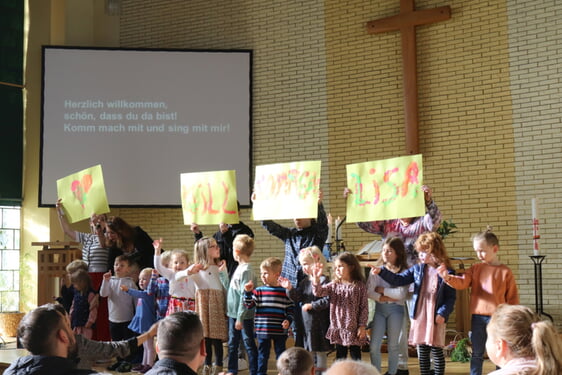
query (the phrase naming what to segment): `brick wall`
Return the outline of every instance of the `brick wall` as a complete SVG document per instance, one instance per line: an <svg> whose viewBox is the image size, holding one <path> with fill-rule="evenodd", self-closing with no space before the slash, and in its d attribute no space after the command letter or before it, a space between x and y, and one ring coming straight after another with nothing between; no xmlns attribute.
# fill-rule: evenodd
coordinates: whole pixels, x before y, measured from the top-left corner
<svg viewBox="0 0 562 375"><path fill-rule="evenodd" d="M560 311L555 285L561 281L554 265L560 264L560 250L555 248L560 235L553 233L555 220L560 216L560 114L559 25L555 22L554 1L500 1L496 2L416 0L416 8L423 9L451 4L452 16L450 20L423 26L417 29L420 123L420 150L424 157L424 181L433 187L435 199L446 219L453 219L460 231L446 240L450 256L473 256L471 235L491 225L501 240L500 259L514 269L521 290L522 302L529 305L534 303L532 272L530 265L530 196L542 198L541 213L544 217L541 244L549 253L545 268L545 311ZM124 0L120 27L122 47L185 48L241 48L254 50L253 95L253 165L299 160L323 160L322 182L327 210L335 216L346 214L341 193L345 185L345 164L404 155L400 37L398 32L370 35L366 33L365 22L399 13L399 0L316 1L150 1L140 2ZM183 224L180 209L120 209L119 213L132 223L140 224L154 237L163 236L171 247L191 247L191 237ZM257 250L256 263L266 256L283 256L281 243L262 230L245 209L241 218L256 231ZM375 238L346 223L343 234L349 250L357 249ZM215 227L203 227L206 233L213 234Z"/></svg>

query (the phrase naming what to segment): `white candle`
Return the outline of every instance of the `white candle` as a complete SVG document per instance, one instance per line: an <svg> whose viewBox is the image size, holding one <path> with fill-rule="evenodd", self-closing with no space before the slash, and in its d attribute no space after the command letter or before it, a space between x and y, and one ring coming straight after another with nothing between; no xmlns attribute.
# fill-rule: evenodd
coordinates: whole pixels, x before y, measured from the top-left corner
<svg viewBox="0 0 562 375"><path fill-rule="evenodd" d="M539 229L538 206L538 199L536 198L532 198L532 213L533 235L533 255L538 257L539 253L539 241L540 237L539 233Z"/></svg>
<svg viewBox="0 0 562 375"><path fill-rule="evenodd" d="M342 227L340 226L341 222L341 217L340 219L339 215L335 221L336 235L336 240L341 240L342 238Z"/></svg>
<svg viewBox="0 0 562 375"><path fill-rule="evenodd" d="M328 213L327 217L328 229L328 233L326 241L326 243L332 243L332 227L333 219L331 213Z"/></svg>

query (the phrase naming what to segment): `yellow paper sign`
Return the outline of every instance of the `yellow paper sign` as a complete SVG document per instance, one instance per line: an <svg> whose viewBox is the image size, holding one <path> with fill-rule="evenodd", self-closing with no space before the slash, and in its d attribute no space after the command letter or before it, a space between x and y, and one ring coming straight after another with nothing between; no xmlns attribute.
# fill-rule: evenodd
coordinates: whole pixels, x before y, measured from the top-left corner
<svg viewBox="0 0 562 375"><path fill-rule="evenodd" d="M194 223L206 225L223 223L230 224L235 224L239 222L237 203L236 178L234 169L226 171L218 171L185 173L180 175L181 185L181 196L184 224L187 225Z"/></svg>
<svg viewBox="0 0 562 375"><path fill-rule="evenodd" d="M347 199L347 222L359 222L423 216L425 212L424 195L422 189L422 154L347 165L347 186L352 192Z"/></svg>
<svg viewBox="0 0 562 375"><path fill-rule="evenodd" d="M58 197L62 198L63 206L70 224L79 221L90 218L93 213L98 214L106 213L110 211L108 204L101 165L97 165L57 180L57 189Z"/></svg>
<svg viewBox="0 0 562 375"><path fill-rule="evenodd" d="M256 166L253 199L253 220L287 219L300 218L317 218L320 177L321 161L304 161Z"/></svg>

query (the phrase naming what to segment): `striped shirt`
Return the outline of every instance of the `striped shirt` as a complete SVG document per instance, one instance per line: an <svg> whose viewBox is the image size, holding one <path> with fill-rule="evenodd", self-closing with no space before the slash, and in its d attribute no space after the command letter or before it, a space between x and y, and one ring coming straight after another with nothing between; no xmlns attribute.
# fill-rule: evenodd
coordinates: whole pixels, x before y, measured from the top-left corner
<svg viewBox="0 0 562 375"><path fill-rule="evenodd" d="M267 338L272 335L287 335L287 331L282 326L283 320L293 321L293 313L294 307L293 303L287 296L286 289L280 286L261 286L250 292L244 291L244 303L247 308L251 308L256 307L254 325L255 323L255 333L258 338Z"/></svg>
<svg viewBox="0 0 562 375"><path fill-rule="evenodd" d="M108 272L108 249L102 247L97 234L79 232L75 232L77 240L82 244L82 258L88 265L88 272Z"/></svg>

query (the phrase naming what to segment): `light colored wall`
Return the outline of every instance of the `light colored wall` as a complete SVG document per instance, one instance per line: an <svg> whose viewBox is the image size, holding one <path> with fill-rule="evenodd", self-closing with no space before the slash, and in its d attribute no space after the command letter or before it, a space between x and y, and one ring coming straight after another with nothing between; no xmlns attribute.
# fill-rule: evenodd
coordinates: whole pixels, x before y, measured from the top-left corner
<svg viewBox="0 0 562 375"><path fill-rule="evenodd" d="M475 1L416 0L417 9L424 9L450 4L453 12L450 20L417 28L420 117L420 148L424 158L424 181L433 187L435 198L446 219L452 219L459 227L459 232L446 240L450 256L473 256L470 236L491 224L501 240L501 260L511 266L517 277L523 304L534 305L533 276L529 257L531 250L530 197L541 197L541 246L548 254L545 266L545 310L560 320L560 293L557 286L562 280L555 267L560 264L559 235L553 227L560 215L560 131L559 42L561 29L555 18L561 7L552 0L479 2ZM294 160L323 160L322 187L326 194L325 206L336 216L345 214L341 192L345 184L345 164L404 155L400 38L397 31L373 36L366 33L365 22L399 13L399 2L395 0L306 1L277 1L259 2L244 0L222 2L165 0L145 2L123 0L119 31L119 44L124 47L179 48L241 48L254 50L253 165ZM191 247L191 235L182 223L180 209L119 209L112 212L145 229L154 237L164 237L170 247ZM281 242L264 232L245 209L241 218L255 230L257 244L256 263L266 256L283 256ZM344 233L348 249L355 250L375 238L346 223ZM203 227L207 234L213 234L215 227Z"/></svg>

